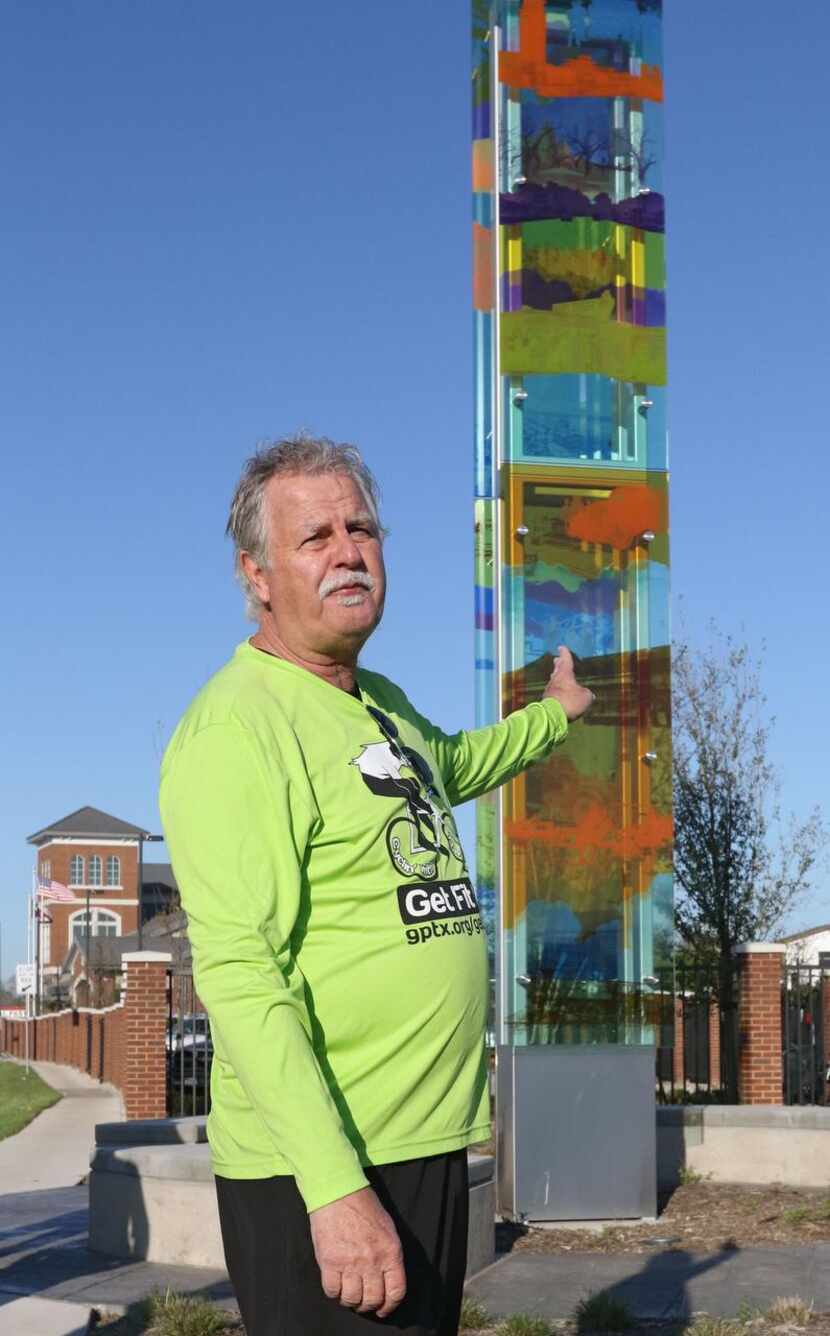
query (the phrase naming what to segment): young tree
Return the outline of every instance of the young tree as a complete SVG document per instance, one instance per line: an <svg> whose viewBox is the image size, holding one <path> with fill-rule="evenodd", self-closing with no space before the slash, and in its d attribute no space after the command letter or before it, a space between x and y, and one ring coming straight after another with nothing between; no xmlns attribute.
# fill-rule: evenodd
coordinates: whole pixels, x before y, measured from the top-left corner
<svg viewBox="0 0 830 1336"><path fill-rule="evenodd" d="M756 657L747 644L738 644L711 624L707 646L693 646L686 638L675 646L673 658L673 714L676 911L676 927L681 940L702 957L717 960L719 1001L724 1020L724 1075L728 1100L737 1098L736 947L743 942L769 938L808 891L827 846L827 833L817 805L805 820L783 819L779 800L780 778L767 752L774 720L769 714L760 676L763 645Z"/></svg>

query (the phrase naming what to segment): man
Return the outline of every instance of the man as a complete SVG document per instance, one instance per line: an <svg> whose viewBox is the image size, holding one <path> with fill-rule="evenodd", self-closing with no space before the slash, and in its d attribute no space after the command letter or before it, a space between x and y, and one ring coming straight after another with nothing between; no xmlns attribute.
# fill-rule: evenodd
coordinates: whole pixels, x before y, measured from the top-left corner
<svg viewBox="0 0 830 1336"><path fill-rule="evenodd" d="M386 1328L416 1336L452 1336L457 1331L465 1264L467 1217L466 1147L491 1133L484 1037L488 992L485 937L450 808L502 783L549 754L594 697L575 681L570 653L562 647L543 699L490 728L447 736L416 712L399 687L358 665L358 654L382 617L386 585L376 485L355 448L300 436L274 445L250 459L234 496L228 527L236 548L236 569L259 629L197 695L176 730L163 762L161 800L164 828L189 922L196 987L209 1012L214 1045L209 1133L226 1257L248 1336L324 1336Z"/></svg>

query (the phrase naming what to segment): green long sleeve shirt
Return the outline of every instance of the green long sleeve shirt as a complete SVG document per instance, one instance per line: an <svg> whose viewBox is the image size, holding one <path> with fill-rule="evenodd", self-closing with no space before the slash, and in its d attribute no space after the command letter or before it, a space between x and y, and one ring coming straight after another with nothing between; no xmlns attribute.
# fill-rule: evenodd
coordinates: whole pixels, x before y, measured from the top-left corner
<svg viewBox="0 0 830 1336"><path fill-rule="evenodd" d="M215 1173L240 1179L293 1173L309 1212L366 1185L363 1167L454 1150L489 1136L490 1118L484 1039L488 997L486 945L479 910L452 816L452 807L498 786L550 752L567 734L566 716L556 700L534 703L494 726L447 736L415 711L402 691L377 673L359 670L360 700L306 671L243 643L189 706L170 743L162 764L161 807L164 830L189 925L196 988L209 1013L214 1049L208 1134Z"/></svg>

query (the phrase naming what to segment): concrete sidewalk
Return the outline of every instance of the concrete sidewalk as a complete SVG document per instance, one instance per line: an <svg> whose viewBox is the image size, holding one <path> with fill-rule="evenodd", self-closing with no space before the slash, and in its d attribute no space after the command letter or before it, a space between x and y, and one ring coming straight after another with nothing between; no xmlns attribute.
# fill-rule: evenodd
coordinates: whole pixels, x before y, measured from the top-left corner
<svg viewBox="0 0 830 1336"><path fill-rule="evenodd" d="M637 1318L683 1322L699 1311L725 1318L736 1317L742 1304L763 1309L778 1298L798 1295L821 1311L830 1311L830 1243L799 1247L732 1249L706 1254L662 1250L644 1254L535 1254L522 1251L505 1256L468 1283L467 1293L481 1302L494 1318L522 1312L549 1318L568 1318L582 1298L603 1290L623 1301Z"/></svg>
<svg viewBox="0 0 830 1336"><path fill-rule="evenodd" d="M742 1303L761 1308L779 1297L797 1295L824 1311L830 1311L830 1243L803 1247L737 1249L702 1255L665 1250L635 1255L509 1253L469 1283L466 1292L480 1300L495 1317L523 1311L554 1319L570 1317L579 1299L605 1289L619 1297L641 1318L682 1321L699 1311L734 1318ZM23 1336L74 1336L82 1306L121 1311L155 1291L173 1290L204 1295L222 1306L235 1307L228 1277L221 1271L115 1260L91 1252L87 1246L87 1188L76 1187L0 1196L0 1332ZM11 1306L22 1296L67 1301L64 1327L36 1327L34 1304L30 1327L23 1308ZM40 1308L39 1321L61 1318L60 1306ZM19 1318L16 1328L7 1323L7 1312Z"/></svg>
<svg viewBox="0 0 830 1336"><path fill-rule="evenodd" d="M59 1102L41 1113L21 1132L0 1142L0 1193L5 1194L77 1185L88 1172L90 1153L95 1143L95 1124L106 1121L117 1121L123 1118L121 1098L115 1089L67 1066L45 1062L35 1062L30 1065L46 1083L64 1096Z"/></svg>
<svg viewBox="0 0 830 1336"><path fill-rule="evenodd" d="M88 1330L90 1306L87 1302L69 1303L37 1295L46 1287L38 1270L27 1278L15 1273L15 1261L22 1251L37 1250L44 1244L59 1247L62 1234L60 1191L78 1192L83 1196L82 1229L86 1229L86 1189L76 1187L88 1173L90 1153L95 1143L95 1123L124 1117L119 1092L70 1067L46 1062L35 1062L30 1065L45 1082L64 1096L58 1103L43 1111L20 1133L0 1141L0 1255L0 1330L12 1336L75 1336ZM42 1204L33 1213L26 1203L34 1199Z"/></svg>
<svg viewBox="0 0 830 1336"><path fill-rule="evenodd" d="M77 1185L86 1173L96 1124L121 1118L119 1096L71 1069L38 1062L37 1071L66 1097L16 1136L0 1143L0 1329L11 1336L81 1336L91 1307L121 1311L155 1291L199 1293L226 1307L235 1307L228 1277L221 1271L109 1259L88 1249L88 1189ZM660 1250L639 1254L535 1254L520 1251L508 1254L469 1283L467 1292L481 1301L495 1317L524 1311L553 1319L569 1317L581 1298L605 1289L625 1301L638 1318L683 1321L699 1310L722 1317L735 1317L742 1303L763 1308L779 1297L798 1295L821 1311L830 1311L830 1243L805 1247L734 1249L706 1255Z"/></svg>
<svg viewBox="0 0 830 1336"><path fill-rule="evenodd" d="M33 1297L14 1300L0 1310L4 1332L11 1336L89 1336L90 1326L90 1306Z"/></svg>

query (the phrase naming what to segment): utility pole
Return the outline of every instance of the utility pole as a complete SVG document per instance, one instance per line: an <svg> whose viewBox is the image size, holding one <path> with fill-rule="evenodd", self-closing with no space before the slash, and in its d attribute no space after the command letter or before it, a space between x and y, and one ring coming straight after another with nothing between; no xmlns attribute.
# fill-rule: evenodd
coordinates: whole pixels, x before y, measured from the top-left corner
<svg viewBox="0 0 830 1336"><path fill-rule="evenodd" d="M148 832L140 832L138 839L138 886L137 890L138 908L138 947L139 951L143 950L143 850L145 842L159 842L163 841L163 836L152 834Z"/></svg>
<svg viewBox="0 0 830 1336"><path fill-rule="evenodd" d="M138 922L137 926L138 936L138 950L143 951L143 852L145 836L143 832L139 835L138 848L138 885L137 889L138 909Z"/></svg>
<svg viewBox="0 0 830 1336"><path fill-rule="evenodd" d="M30 1069L29 1046L30 1010L31 984L22 990L24 994L25 1002L25 1022L24 1026L25 1040L25 1068L28 1077Z"/></svg>
<svg viewBox="0 0 830 1336"><path fill-rule="evenodd" d="M86 958L85 962L85 966L87 985L87 1006L93 1006L92 995L91 961L90 952L91 926L91 909L89 875L87 870L86 878L87 882L86 891L86 915L85 924L86 928L85 937L86 941L85 954Z"/></svg>

